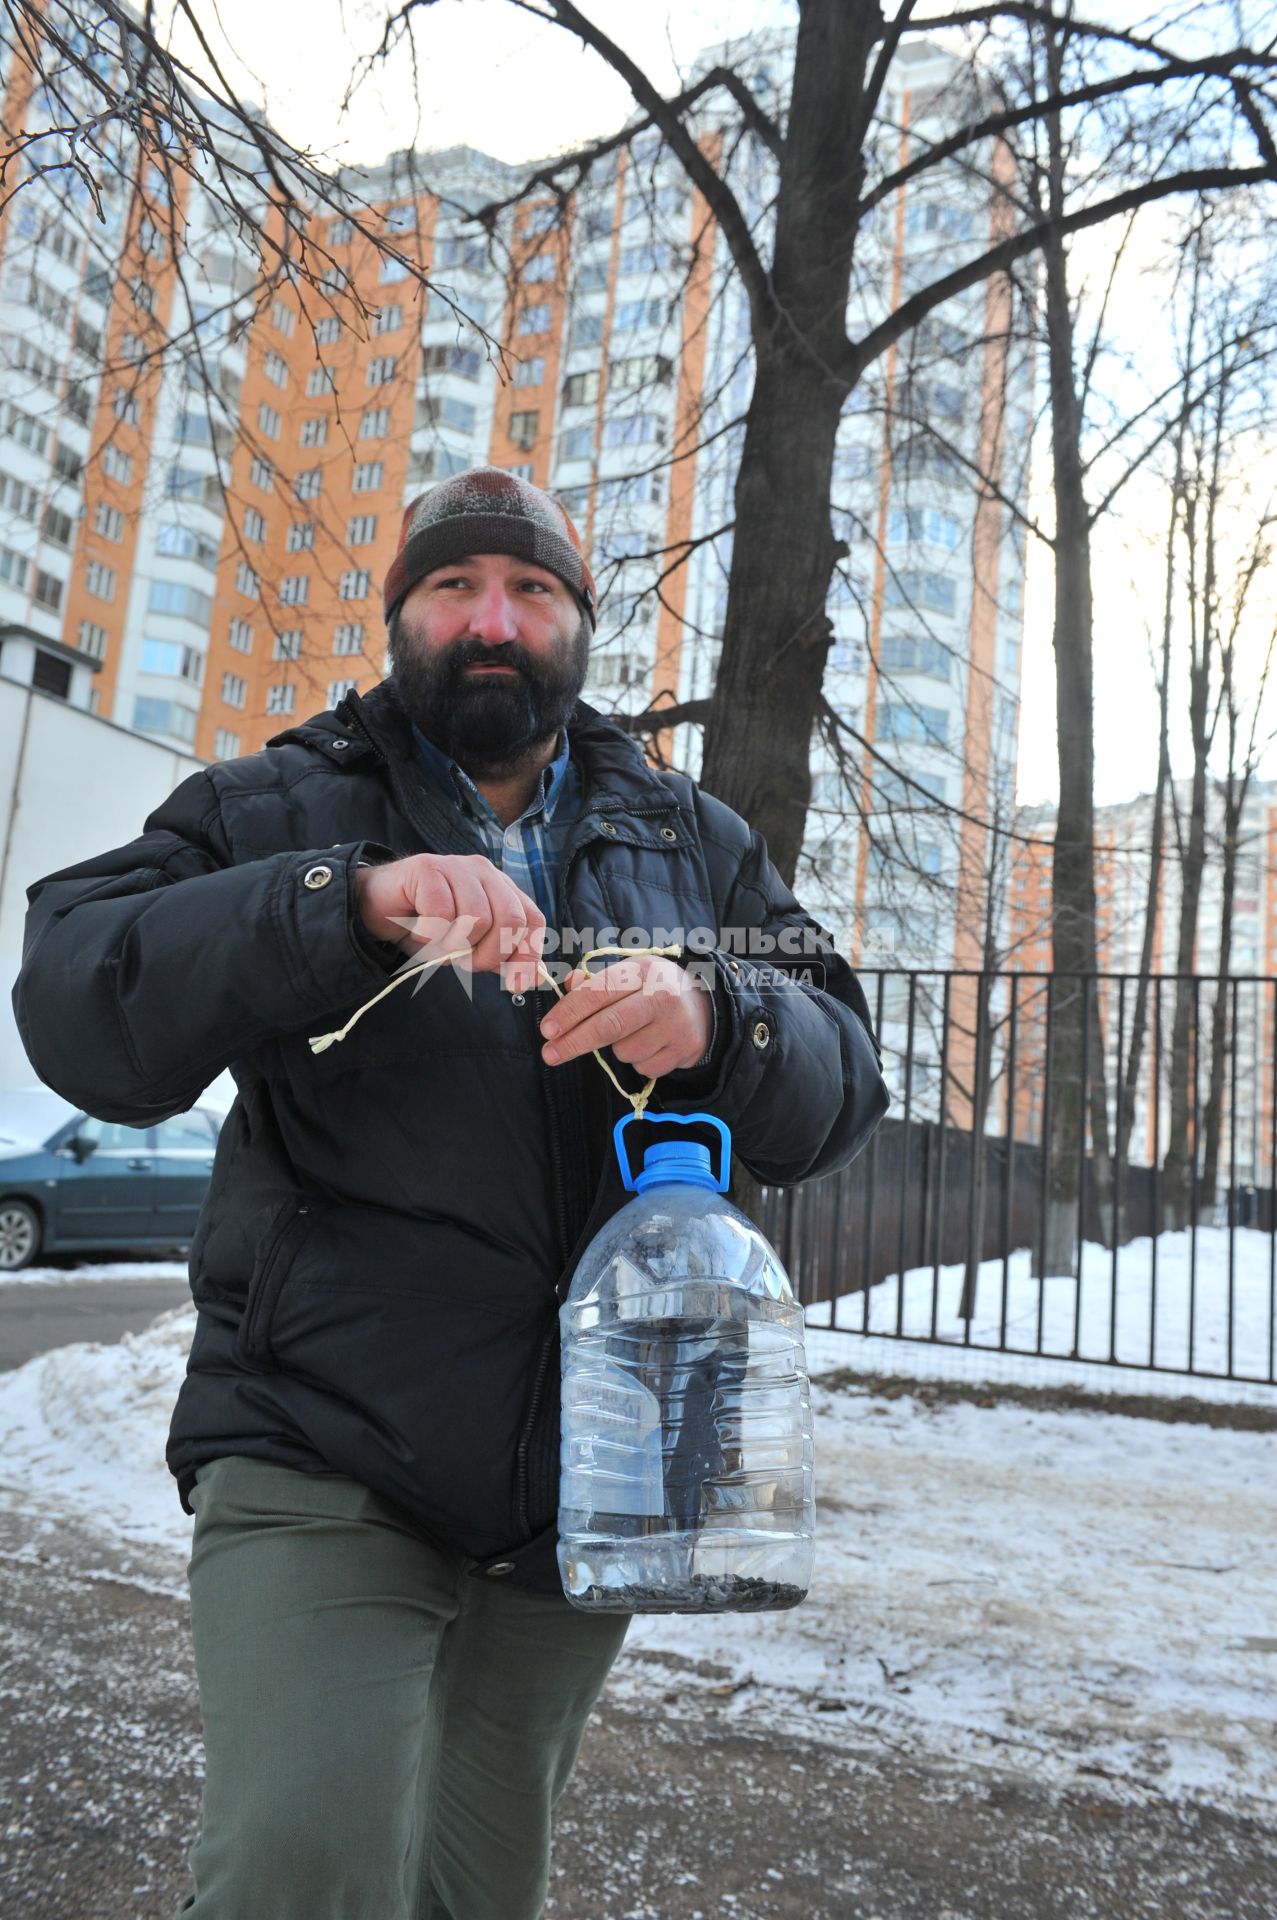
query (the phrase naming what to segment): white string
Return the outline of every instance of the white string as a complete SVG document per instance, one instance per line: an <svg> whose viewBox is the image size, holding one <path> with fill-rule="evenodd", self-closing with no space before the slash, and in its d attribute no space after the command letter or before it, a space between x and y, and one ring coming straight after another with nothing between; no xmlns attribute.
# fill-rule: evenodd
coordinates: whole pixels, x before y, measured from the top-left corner
<svg viewBox="0 0 1277 1920"><path fill-rule="evenodd" d="M308 1045L316 1055L345 1040L361 1017L405 981L445 964L468 958L471 950L463 948L422 961L398 974L379 992L356 1010L347 1023L338 1030L308 1039ZM683 949L677 945L661 947L631 947L605 946L590 950L581 956L578 966L588 977L590 961L609 956L634 957L640 954L677 958ZM624 1088L599 1050L592 1049L594 1056L616 1089L631 1105L637 1117L641 1117L656 1083L656 1076L651 1077L639 1094L632 1094ZM561 1000L567 996L542 961L538 963L539 971Z"/></svg>

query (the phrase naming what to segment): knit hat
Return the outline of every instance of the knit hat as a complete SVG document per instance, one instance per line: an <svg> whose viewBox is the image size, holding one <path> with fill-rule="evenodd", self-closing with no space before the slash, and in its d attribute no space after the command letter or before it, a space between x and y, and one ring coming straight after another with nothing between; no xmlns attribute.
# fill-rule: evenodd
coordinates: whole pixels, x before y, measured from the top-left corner
<svg viewBox="0 0 1277 1920"><path fill-rule="evenodd" d="M407 593L427 572L470 556L496 552L521 557L553 573L571 589L593 626L596 622L596 589L576 527L556 497L504 470L483 466L445 480L411 502L404 512L397 554L386 575L383 591L385 616L388 623Z"/></svg>

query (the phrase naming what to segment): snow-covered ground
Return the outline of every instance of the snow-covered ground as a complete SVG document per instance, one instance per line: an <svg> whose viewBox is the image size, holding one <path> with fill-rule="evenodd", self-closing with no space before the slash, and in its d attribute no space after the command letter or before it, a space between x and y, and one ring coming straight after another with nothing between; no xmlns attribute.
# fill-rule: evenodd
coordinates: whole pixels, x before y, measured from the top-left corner
<svg viewBox="0 0 1277 1920"><path fill-rule="evenodd" d="M1080 1277L1031 1278L1028 1251L1011 1255L1005 1284L1000 1258L981 1264L969 1336L958 1313L963 1283L962 1265L940 1267L935 1334L944 1347L930 1345L934 1269L907 1270L902 1302L898 1276L890 1276L869 1293L849 1293L833 1304L833 1327L829 1303L808 1309L810 1364L853 1364L860 1370L920 1377L1077 1386L1100 1392L1142 1393L1277 1405L1274 1249L1267 1234L1245 1228L1236 1231L1230 1279L1228 1233L1220 1228L1198 1230L1195 1264L1188 1232L1166 1233L1158 1237L1155 1298L1152 1241L1140 1238L1119 1250L1115 1293L1110 1249L1087 1243Z"/></svg>
<svg viewBox="0 0 1277 1920"><path fill-rule="evenodd" d="M779 1726L842 1744L887 1743L908 1753L1016 1768L1061 1785L1080 1777L1113 1793L1202 1799L1277 1819L1277 1435L1106 1414L969 1403L930 1407L908 1397L886 1399L834 1380L831 1369L912 1371L1007 1374L1004 1358L815 1331L809 1336L817 1435L818 1555L811 1596L794 1612L708 1619L656 1615L636 1620L610 1684L622 1697L695 1713L697 1694L711 1688L728 1715L751 1727ZM69 1510L114 1542L149 1551L160 1578L182 1592L190 1531L162 1457L167 1427L194 1327L194 1311L180 1308L113 1346L80 1345L49 1352L0 1380L0 1498L49 1520ZM1024 1379L1042 1381L1044 1362L1020 1361ZM1274 1390L1250 1386L1247 1397L1277 1407ZM1147 1388L1166 1389L1166 1378L1132 1375ZM1103 1367L1099 1385L1128 1384ZM991 1323L982 1290L980 1326Z"/></svg>

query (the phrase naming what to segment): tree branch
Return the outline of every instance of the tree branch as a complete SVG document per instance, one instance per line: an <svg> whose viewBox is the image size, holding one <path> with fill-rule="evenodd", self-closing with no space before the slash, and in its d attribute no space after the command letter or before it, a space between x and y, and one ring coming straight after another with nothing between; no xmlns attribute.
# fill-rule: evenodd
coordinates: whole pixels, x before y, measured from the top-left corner
<svg viewBox="0 0 1277 1920"><path fill-rule="evenodd" d="M1197 168L1146 183L1053 221L1049 218L1032 224L912 296L858 342L849 342L842 369L853 386L867 367L940 304L1006 270L1017 260L1038 249L1053 230L1064 238L1176 193L1210 191L1274 180L1277 176L1266 166L1247 168Z"/></svg>

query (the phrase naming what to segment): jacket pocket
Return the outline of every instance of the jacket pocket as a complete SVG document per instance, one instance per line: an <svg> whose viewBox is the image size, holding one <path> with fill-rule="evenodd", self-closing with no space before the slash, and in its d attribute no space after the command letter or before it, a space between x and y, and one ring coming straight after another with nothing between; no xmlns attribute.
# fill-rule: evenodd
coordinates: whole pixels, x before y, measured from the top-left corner
<svg viewBox="0 0 1277 1920"><path fill-rule="evenodd" d="M271 1371L276 1363L270 1340L271 1326L278 1298L295 1255L313 1225L314 1213L311 1203L290 1199L274 1211L259 1244L250 1278L246 1302L232 1350L236 1360L258 1371Z"/></svg>

